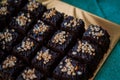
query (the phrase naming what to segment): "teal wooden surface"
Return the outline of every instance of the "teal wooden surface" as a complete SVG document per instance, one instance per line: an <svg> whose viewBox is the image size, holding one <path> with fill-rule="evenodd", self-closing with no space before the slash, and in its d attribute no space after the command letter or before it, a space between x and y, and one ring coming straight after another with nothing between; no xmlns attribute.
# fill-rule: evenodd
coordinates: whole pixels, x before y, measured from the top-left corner
<svg viewBox="0 0 120 80"><path fill-rule="evenodd" d="M96 15L111 21L115 23L120 24L120 0L61 0L63 1L77 7L92 13ZM103 66L100 70L95 78L95 80L120 80L120 40L119 40L115 47L108 58Z"/></svg>

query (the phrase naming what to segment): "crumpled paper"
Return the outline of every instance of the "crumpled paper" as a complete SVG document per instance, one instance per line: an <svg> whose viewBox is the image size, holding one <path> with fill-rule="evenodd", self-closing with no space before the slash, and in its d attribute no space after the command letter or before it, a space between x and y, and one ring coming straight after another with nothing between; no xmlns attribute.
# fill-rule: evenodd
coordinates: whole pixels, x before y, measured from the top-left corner
<svg viewBox="0 0 120 80"><path fill-rule="evenodd" d="M107 30L110 35L110 39L111 43L110 41L110 46L107 52L104 56L102 60L100 62L98 66L96 71L94 73L93 77L90 79L88 80L94 80L94 76L95 77L97 73L100 69L109 55L110 55L110 53L119 39L120 39L120 25L118 25L109 21L94 15L90 13L75 7L65 3L59 0L37 0L41 2L42 2L43 5L47 6L48 10L50 8L55 8L60 12L64 13L68 15L74 16L74 17L83 19L85 23L85 27L87 30L88 25L93 24L102 26L103 28Z"/></svg>

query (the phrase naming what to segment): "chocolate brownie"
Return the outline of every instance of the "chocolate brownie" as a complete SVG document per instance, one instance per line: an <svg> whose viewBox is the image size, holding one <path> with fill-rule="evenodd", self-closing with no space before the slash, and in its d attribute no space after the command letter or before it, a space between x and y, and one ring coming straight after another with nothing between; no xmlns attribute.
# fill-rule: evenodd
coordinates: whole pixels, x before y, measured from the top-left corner
<svg viewBox="0 0 120 80"><path fill-rule="evenodd" d="M75 38L68 32L59 30L56 32L55 33L52 38L50 41L49 39L48 46L49 47L53 50L54 50L63 54L67 54L66 53L71 46L73 45L74 41L73 39Z"/></svg>
<svg viewBox="0 0 120 80"><path fill-rule="evenodd" d="M53 73L53 78L54 76L55 80L88 80L88 73L86 67L86 65L82 64L81 63L77 61L72 59L73 58L65 57L59 64L56 68Z"/></svg>
<svg viewBox="0 0 120 80"><path fill-rule="evenodd" d="M38 47L39 47L38 43L32 39L28 37L25 37L22 41L22 42L17 45L13 48L13 54L18 57L22 59L29 64L30 64L30 61L34 56Z"/></svg>
<svg viewBox="0 0 120 80"><path fill-rule="evenodd" d="M34 20L33 22L34 18L33 20L34 16L31 16L30 13L25 12L21 12L16 16L18 17L14 17L10 23L10 28L13 28L18 31L18 32L23 34L24 35L28 32L29 28L30 30L33 25Z"/></svg>
<svg viewBox="0 0 120 80"><path fill-rule="evenodd" d="M107 31L100 26L91 24L91 26L90 24L88 28L83 35L83 39L85 40L89 40L91 42L95 44L95 43L99 45L100 45L103 50L103 52L106 52L109 47L110 41L110 37L109 39L110 36Z"/></svg>
<svg viewBox="0 0 120 80"><path fill-rule="evenodd" d="M80 38L82 38L82 36L85 30L84 25L84 23L82 19L75 18L72 16L66 16L63 21L61 25L61 29L67 31Z"/></svg>
<svg viewBox="0 0 120 80"><path fill-rule="evenodd" d="M28 36L29 36L40 43L41 44L42 44L48 41L53 33L54 33L55 30L54 29L52 26L48 25L42 21L40 20L38 20L38 21L30 31L29 30Z"/></svg>
<svg viewBox="0 0 120 80"><path fill-rule="evenodd" d="M1 48L6 51L8 52L12 50L12 47L19 43L20 42L22 38L21 35L18 34L14 29L10 29L6 28L6 30L5 28L3 32L0 32L0 48Z"/></svg>
<svg viewBox="0 0 120 80"><path fill-rule="evenodd" d="M44 6L39 2L35 0L29 0L29 1L26 5L22 10L23 11L30 13L31 16L34 16L34 19L38 18L39 20L40 16L41 18L43 14L46 10L46 7Z"/></svg>
<svg viewBox="0 0 120 80"><path fill-rule="evenodd" d="M78 40L78 41L74 47L69 51L68 55L71 57L83 62L90 62L94 60L99 59L98 57L104 56L102 55L104 54L101 50L101 48L96 45L90 43L90 42L84 40L80 41L82 40Z"/></svg>
<svg viewBox="0 0 120 80"><path fill-rule="evenodd" d="M32 61L32 65L36 68L40 70L45 74L48 76L50 76L52 72L56 66L59 62L62 56L61 57L60 53L55 52L45 47L42 47L42 49L38 51L36 56L35 57Z"/></svg>
<svg viewBox="0 0 120 80"><path fill-rule="evenodd" d="M20 60L16 57L12 55L7 56L6 58L2 63L1 65L0 63L0 75L2 78L2 80L9 80L7 79L11 80L15 80L16 78L20 73L20 72L24 67L24 65L21 60Z"/></svg>
<svg viewBox="0 0 120 80"><path fill-rule="evenodd" d="M63 15L54 8L51 9L49 9L43 14L42 19L44 21L48 23L53 26L56 26L54 27L58 29L60 26L61 21L62 23Z"/></svg>

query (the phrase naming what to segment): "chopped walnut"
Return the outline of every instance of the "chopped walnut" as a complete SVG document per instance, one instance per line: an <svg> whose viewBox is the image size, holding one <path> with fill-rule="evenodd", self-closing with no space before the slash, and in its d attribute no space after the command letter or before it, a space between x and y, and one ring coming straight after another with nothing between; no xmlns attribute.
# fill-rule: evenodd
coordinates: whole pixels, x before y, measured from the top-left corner
<svg viewBox="0 0 120 80"><path fill-rule="evenodd" d="M41 51L37 53L38 55L37 56L37 60L42 60L43 58L44 62L43 63L45 64L49 62L49 61L52 57L51 53L50 55L49 53L49 49L45 50L44 52L42 51Z"/></svg>
<svg viewBox="0 0 120 80"><path fill-rule="evenodd" d="M35 75L35 69L34 68L32 69L24 70L24 72L22 74L23 79L28 80L33 80L38 77Z"/></svg>
<svg viewBox="0 0 120 80"><path fill-rule="evenodd" d="M79 21L79 19L75 18L71 20L70 21L69 23L65 22L64 25L68 27L75 27L80 24Z"/></svg>
<svg viewBox="0 0 120 80"><path fill-rule="evenodd" d="M68 58L69 59L65 59L65 66L61 66L63 65L62 63L59 67L63 73L64 72L65 72L69 75L75 76L76 74L81 75L79 69L78 71L78 66L76 65L75 67L71 62L72 60ZM82 72L81 71L81 73L82 73Z"/></svg>
<svg viewBox="0 0 120 80"><path fill-rule="evenodd" d="M98 38L104 35L103 30L101 30L99 26L94 26L92 25L90 26L91 32L88 33L91 34L93 37L94 38L100 39Z"/></svg>
<svg viewBox="0 0 120 80"><path fill-rule="evenodd" d="M80 40L78 43L77 52L81 52L80 51L83 53L87 53L91 55L95 55L95 50L88 42L82 43Z"/></svg>
<svg viewBox="0 0 120 80"><path fill-rule="evenodd" d="M28 10L31 11L35 10L37 7L38 9L39 3L34 0L35 1L29 2L29 4L27 6Z"/></svg>
<svg viewBox="0 0 120 80"><path fill-rule="evenodd" d="M52 16L56 15L56 10L54 8L49 11L51 12L48 12L44 13L43 17L47 18L51 18Z"/></svg>
<svg viewBox="0 0 120 80"><path fill-rule="evenodd" d="M0 15L6 15L8 13L7 9L7 5L6 7L1 7L0 10Z"/></svg>
<svg viewBox="0 0 120 80"><path fill-rule="evenodd" d="M0 33L0 40L4 39L6 43L7 42L10 42L12 39L12 35L7 28L6 31L2 33ZM13 32L14 32L14 31L13 30Z"/></svg>
<svg viewBox="0 0 120 80"><path fill-rule="evenodd" d="M16 20L19 25L22 26L24 26L28 23L26 22L31 22L30 15L31 14L27 14L27 15L26 17L24 13L23 13L19 16L18 16Z"/></svg>
<svg viewBox="0 0 120 80"><path fill-rule="evenodd" d="M66 37L68 37L68 33L64 32L66 31L62 31L58 33L57 33L52 40L53 43L57 43L62 44L66 41Z"/></svg>
<svg viewBox="0 0 120 80"><path fill-rule="evenodd" d="M3 40L2 43L4 45L9 42L12 41L13 37L12 33L7 29L6 30L6 31L2 33L1 31L0 34L0 41ZM5 49L5 46L2 46L3 49ZM14 32L14 28L13 30L10 31Z"/></svg>
<svg viewBox="0 0 120 80"><path fill-rule="evenodd" d="M25 51L29 50L34 46L34 42L29 39L31 38L27 38L27 40L22 42L22 45L16 49L19 51Z"/></svg>
<svg viewBox="0 0 120 80"><path fill-rule="evenodd" d="M3 63L2 67L3 69L7 68L11 68L11 67L15 66L15 64L17 60L18 59L14 56L9 56L11 57L7 57L5 61Z"/></svg>
<svg viewBox="0 0 120 80"><path fill-rule="evenodd" d="M46 25L42 22L39 23L41 24L36 24L35 29L34 27L33 31L35 34L42 33L43 33L48 30L48 26Z"/></svg>

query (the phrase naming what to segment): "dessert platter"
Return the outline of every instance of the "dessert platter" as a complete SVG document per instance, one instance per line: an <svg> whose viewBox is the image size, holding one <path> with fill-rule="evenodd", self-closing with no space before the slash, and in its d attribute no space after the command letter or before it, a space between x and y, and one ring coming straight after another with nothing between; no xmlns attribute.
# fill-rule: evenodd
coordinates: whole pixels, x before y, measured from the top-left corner
<svg viewBox="0 0 120 80"><path fill-rule="evenodd" d="M120 29L119 25L110 22L106 20L96 16L92 14L82 10L58 0L1 0L0 5L0 80L93 80L95 76L107 58L117 42L119 40L120 36L119 31L120 33Z"/></svg>

